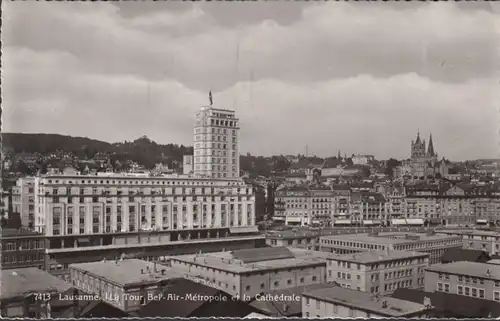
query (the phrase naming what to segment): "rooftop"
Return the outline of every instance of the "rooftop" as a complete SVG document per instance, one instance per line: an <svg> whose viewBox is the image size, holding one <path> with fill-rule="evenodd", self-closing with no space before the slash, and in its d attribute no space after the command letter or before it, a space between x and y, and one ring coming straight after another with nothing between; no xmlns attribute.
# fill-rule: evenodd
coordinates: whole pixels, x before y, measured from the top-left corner
<svg viewBox="0 0 500 321"><path fill-rule="evenodd" d="M352 234L336 235L322 236L321 239L335 240L354 241L358 241L367 243L380 244L398 244L413 243L417 241L443 240L450 239L455 239L455 236L441 235L429 235L422 233L381 233L377 236L373 235L366 234Z"/></svg>
<svg viewBox="0 0 500 321"><path fill-rule="evenodd" d="M430 266L426 270L435 272L439 272L453 274L476 277L488 279L500 280L500 266L495 264L481 263L465 261L459 261L461 262L456 262L444 264L438 264Z"/></svg>
<svg viewBox="0 0 500 321"><path fill-rule="evenodd" d="M1 282L2 280L0 295L0 299L23 297L27 294L32 293L46 293L52 291L59 293L63 292L71 288L71 285L60 279L42 270L35 268L24 268L20 269L15 269L3 270L1 273Z"/></svg>
<svg viewBox="0 0 500 321"><path fill-rule="evenodd" d="M426 310L425 306L421 304L389 297L382 296L378 298L369 293L335 286L313 290L303 294L303 296L319 300L350 307L390 317L399 317L408 315ZM384 302L387 304L384 308Z"/></svg>
<svg viewBox="0 0 500 321"><path fill-rule="evenodd" d="M351 254L335 255L330 255L330 258L335 260L351 262L364 264L403 259L413 258L428 257L430 254L411 251L365 251Z"/></svg>
<svg viewBox="0 0 500 321"><path fill-rule="evenodd" d="M137 259L124 259L126 260L91 262L85 263L71 264L69 268L77 269L107 280L121 286L146 283L155 283L162 280L180 278L184 275L163 265Z"/></svg>
<svg viewBox="0 0 500 321"><path fill-rule="evenodd" d="M171 259L184 262L195 263L212 268L233 273L242 273L255 271L268 270L315 265L325 263L326 259L311 254L307 255L302 250L282 247L270 247L247 250L240 250L229 252L220 252L204 254L184 255L172 257Z"/></svg>

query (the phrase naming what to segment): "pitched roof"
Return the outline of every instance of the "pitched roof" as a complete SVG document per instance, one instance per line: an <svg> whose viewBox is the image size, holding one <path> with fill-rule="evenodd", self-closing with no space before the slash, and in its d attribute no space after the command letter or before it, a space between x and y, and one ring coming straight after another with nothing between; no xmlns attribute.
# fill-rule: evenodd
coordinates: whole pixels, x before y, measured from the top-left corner
<svg viewBox="0 0 500 321"><path fill-rule="evenodd" d="M442 313L444 317L467 317L480 318L487 317L491 312L491 317L500 317L500 304L496 302L454 294L442 292L426 292L421 290L404 288L398 288L392 295L392 297L404 300L418 303L422 303L425 297L430 299L435 311Z"/></svg>
<svg viewBox="0 0 500 321"><path fill-rule="evenodd" d="M470 249L466 249L450 248L445 251L441 257L441 262L445 263L452 262L464 261L475 262L482 262L480 257L484 257L489 260L489 255L483 251L479 250Z"/></svg>
<svg viewBox="0 0 500 321"><path fill-rule="evenodd" d="M330 284L321 283L323 284L317 284L290 288L286 289L272 291L268 294L274 298L278 298L278 300L255 300L250 303L250 305L262 313L269 316L274 317L293 316L300 315L302 311L301 300L294 300L290 298L296 298L302 295L302 293L313 290L333 286Z"/></svg>
<svg viewBox="0 0 500 321"><path fill-rule="evenodd" d="M141 317L189 317L192 313L203 305L207 301L199 300L190 300L185 298L187 294L195 295L198 294L205 296L213 297L222 291L208 286L185 279L172 280L164 292L164 298L160 300L156 300L152 301L138 310L136 313ZM182 300L175 300L167 299L169 294L175 294L184 299Z"/></svg>

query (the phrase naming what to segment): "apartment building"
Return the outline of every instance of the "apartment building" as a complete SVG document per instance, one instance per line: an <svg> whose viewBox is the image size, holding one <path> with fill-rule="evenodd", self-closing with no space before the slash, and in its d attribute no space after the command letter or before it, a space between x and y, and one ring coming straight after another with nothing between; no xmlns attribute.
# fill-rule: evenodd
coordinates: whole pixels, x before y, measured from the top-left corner
<svg viewBox="0 0 500 321"><path fill-rule="evenodd" d="M423 281L425 269L429 264L429 254L410 251L388 251L371 251L340 255L333 254L328 257L327 262L327 282L335 282L346 288L381 295L388 295L400 288L411 288L416 289L425 287Z"/></svg>
<svg viewBox="0 0 500 321"><path fill-rule="evenodd" d="M215 178L236 178L240 177L239 161L239 146L238 142L239 136L239 120L235 116L235 112L231 110L213 108L211 104L209 107L202 107L196 116L196 122L194 130L194 173L199 176Z"/></svg>
<svg viewBox="0 0 500 321"><path fill-rule="evenodd" d="M302 317L307 318L330 318L334 317L343 318L370 318L401 317L405 318L416 317L426 318L430 310L429 302L416 303L389 297L382 296L340 287L333 286L331 287L312 290L307 292L302 295Z"/></svg>
<svg viewBox="0 0 500 321"><path fill-rule="evenodd" d="M25 178L20 178L16 181L16 185L12 187L12 212L20 214L22 226L32 228L35 226L35 191L36 177L23 177Z"/></svg>
<svg viewBox="0 0 500 321"><path fill-rule="evenodd" d="M319 250L319 238L320 232L312 230L301 231L285 230L286 231L272 232L266 234L266 244L270 246L277 247L286 247L290 246L296 248L301 248L311 250Z"/></svg>
<svg viewBox="0 0 500 321"><path fill-rule="evenodd" d="M500 265L463 261L444 264L439 264L431 266L426 269L425 280L425 292L433 292L437 291L450 293L472 297L487 300L500 302Z"/></svg>
<svg viewBox="0 0 500 321"><path fill-rule="evenodd" d="M326 275L326 260L322 258L297 249L280 247L272 248L250 249L214 253L177 256L171 257L169 261L172 267L185 273L185 277L217 288L236 297L248 300L261 293L307 285L324 283Z"/></svg>
<svg viewBox="0 0 500 321"><path fill-rule="evenodd" d="M408 186L406 188L406 206L408 218L431 219L440 219L442 225L455 225L459 226L474 225L479 221L490 222L500 222L500 191L497 186L489 185L484 186L459 183L452 185L449 183L431 184L423 184Z"/></svg>
<svg viewBox="0 0 500 321"><path fill-rule="evenodd" d="M429 263L434 264L439 263L442 255L446 249L453 248L462 248L462 242L461 237L442 235L438 235L431 233L411 233L389 232L387 233L355 234L320 236L320 250L332 253L341 254L347 254L372 250L391 251L415 251L429 254Z"/></svg>
<svg viewBox="0 0 500 321"><path fill-rule="evenodd" d="M160 300L162 296L161 295L171 280L182 278L181 274L165 266L154 263L136 259L119 260L94 262L74 264L70 265L70 279L73 286L87 294L94 295L99 299L125 312L135 311L150 302Z"/></svg>

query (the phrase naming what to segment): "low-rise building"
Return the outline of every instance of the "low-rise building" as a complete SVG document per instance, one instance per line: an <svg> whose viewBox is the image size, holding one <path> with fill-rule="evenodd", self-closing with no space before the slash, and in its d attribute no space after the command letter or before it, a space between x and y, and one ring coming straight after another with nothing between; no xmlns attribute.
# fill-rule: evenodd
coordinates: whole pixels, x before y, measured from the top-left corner
<svg viewBox="0 0 500 321"><path fill-rule="evenodd" d="M2 255L0 269L11 269L18 268L37 267L41 269L45 269L45 255L46 241L43 234L24 229L3 229L1 233L2 237L1 243L2 245L1 251Z"/></svg>
<svg viewBox="0 0 500 321"><path fill-rule="evenodd" d="M175 279L182 278L182 275L165 266L154 263L136 259L127 259L123 260L95 262L74 264L70 265L70 275L73 286L80 290L90 294L96 295L103 301L124 311L128 312L137 310L151 301L157 300L159 295L168 285L170 280Z"/></svg>
<svg viewBox="0 0 500 321"><path fill-rule="evenodd" d="M340 254L346 254L374 250L378 250L417 251L429 254L429 264L439 263L441 257L445 250L452 248L462 248L462 239L456 236L438 235L431 233L412 233L390 232L388 233L356 234L320 236L320 249L323 251Z"/></svg>
<svg viewBox="0 0 500 321"><path fill-rule="evenodd" d="M444 264L439 264L428 267L425 274L425 292L433 292L437 291L442 292L451 293L488 300L500 302L500 265L463 261Z"/></svg>
<svg viewBox="0 0 500 321"><path fill-rule="evenodd" d="M500 233L497 231L488 231L471 229L457 230L452 230L443 229L441 230L435 231L439 234L457 236L461 237L463 241L463 249L478 250L484 251L492 255L496 255L494 254L500 253Z"/></svg>
<svg viewBox="0 0 500 321"><path fill-rule="evenodd" d="M25 268L5 270L1 271L1 282L2 280L0 295L1 317L35 317L50 318L50 303L58 299L59 295L71 289L71 285L57 278L42 270L33 267L29 268Z"/></svg>
<svg viewBox="0 0 500 321"><path fill-rule="evenodd" d="M186 255L171 257L170 261L171 267L185 273L184 277L218 288L234 296L248 300L252 299L258 294L276 290L321 283L325 283L326 273L326 260L307 253L308 251L297 249L281 247L271 247L267 248L237 250L235 251L204 254Z"/></svg>
<svg viewBox="0 0 500 321"><path fill-rule="evenodd" d="M333 254L328 258L327 269L327 281L338 283L342 287L375 294L386 295L393 293L397 288L414 288L416 289L425 287L423 281L425 269L429 264L429 254L409 251L388 251L369 251L350 254L338 255Z"/></svg>
<svg viewBox="0 0 500 321"><path fill-rule="evenodd" d="M418 303L382 296L376 296L369 293L354 290L335 286L313 290L302 294L302 317L315 317L320 318L324 317L353 318L369 318L392 317L426 317L430 308L427 302Z"/></svg>

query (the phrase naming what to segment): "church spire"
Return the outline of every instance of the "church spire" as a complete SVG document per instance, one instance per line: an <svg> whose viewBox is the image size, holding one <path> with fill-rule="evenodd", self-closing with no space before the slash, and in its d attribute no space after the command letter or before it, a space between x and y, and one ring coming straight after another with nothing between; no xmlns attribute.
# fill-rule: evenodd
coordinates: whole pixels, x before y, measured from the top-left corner
<svg viewBox="0 0 500 321"><path fill-rule="evenodd" d="M338 154L337 158L340 159L341 159L341 157L340 148L338 151Z"/></svg>
<svg viewBox="0 0 500 321"><path fill-rule="evenodd" d="M427 152L428 156L435 156L435 152L434 150L432 137L432 133L430 133L429 143L428 146L428 150Z"/></svg>
<svg viewBox="0 0 500 321"><path fill-rule="evenodd" d="M416 144L420 144L421 142L420 138L420 134L418 130L417 137L415 143Z"/></svg>

